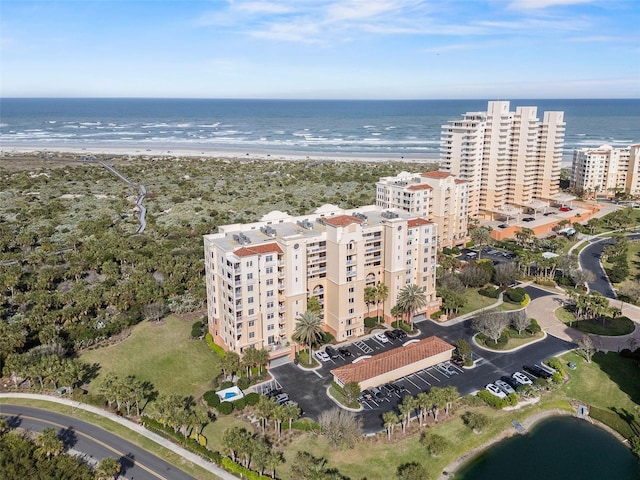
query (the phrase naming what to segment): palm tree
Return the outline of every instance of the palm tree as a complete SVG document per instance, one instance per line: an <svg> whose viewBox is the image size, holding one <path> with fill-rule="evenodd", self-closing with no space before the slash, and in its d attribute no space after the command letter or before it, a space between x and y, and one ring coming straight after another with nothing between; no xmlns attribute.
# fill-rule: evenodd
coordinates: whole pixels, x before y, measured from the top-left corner
<svg viewBox="0 0 640 480"><path fill-rule="evenodd" d="M269 355L268 351L263 348L258 350L257 351L256 355L256 359L259 369L259 376L260 374L261 376L263 367L266 367L269 361Z"/></svg>
<svg viewBox="0 0 640 480"><path fill-rule="evenodd" d="M401 306L396 304L393 308L392 306L390 313L395 319L396 323L398 322L399 318L403 315L404 311Z"/></svg>
<svg viewBox="0 0 640 480"><path fill-rule="evenodd" d="M405 286L399 293L398 300L398 304L408 313L410 326L413 331L413 318L415 313L419 310L427 306L428 302L427 298L424 292L425 288L414 284L410 284Z"/></svg>
<svg viewBox="0 0 640 480"><path fill-rule="evenodd" d="M323 337L323 330L322 328L323 322L317 313L307 311L298 317L292 338L296 341L300 342L308 346L309 352L309 362L312 362L312 347Z"/></svg>
<svg viewBox="0 0 640 480"><path fill-rule="evenodd" d="M258 350L253 346L249 346L243 350L242 364L246 367L248 377L251 378L251 372L252 368L258 364Z"/></svg>
<svg viewBox="0 0 640 480"><path fill-rule="evenodd" d="M387 431L389 441L393 433L395 427L399 421L399 418L395 411L388 411L383 414L384 427L385 427Z"/></svg>
<svg viewBox="0 0 640 480"><path fill-rule="evenodd" d="M107 457L102 459L101 459L96 467L96 480L112 480L116 478L119 474L121 470L121 465L118 460L112 457Z"/></svg>
<svg viewBox="0 0 640 480"><path fill-rule="evenodd" d="M478 259L482 258L481 257L482 248L484 245L488 245L491 239L490 234L490 230L485 227L472 228L469 233L471 238L475 245L479 247Z"/></svg>
<svg viewBox="0 0 640 480"><path fill-rule="evenodd" d="M377 307L382 302L383 310L383 316L384 314L384 303L389 295L389 290L388 286L383 283L378 283L378 284L375 290L375 300ZM379 308L378 313L377 321L380 322L379 315Z"/></svg>
<svg viewBox="0 0 640 480"><path fill-rule="evenodd" d="M370 305L376 302L376 289L375 287L367 286L364 290L364 301L367 306L367 317L370 317Z"/></svg>
<svg viewBox="0 0 640 480"><path fill-rule="evenodd" d="M432 406L432 400L429 394L425 392L421 392L416 395L416 405L419 410L419 416L418 414L420 428L421 428L429 410Z"/></svg>
<svg viewBox="0 0 640 480"><path fill-rule="evenodd" d="M269 454L267 458L267 464L272 473L271 477L275 479L276 477L276 468L284 462L284 456L282 452L274 449L272 449Z"/></svg>
<svg viewBox="0 0 640 480"><path fill-rule="evenodd" d="M52 456L56 456L62 452L64 448L64 443L58 438L58 434L54 428L45 428L39 434L35 442L38 447L38 451L43 454L48 458Z"/></svg>

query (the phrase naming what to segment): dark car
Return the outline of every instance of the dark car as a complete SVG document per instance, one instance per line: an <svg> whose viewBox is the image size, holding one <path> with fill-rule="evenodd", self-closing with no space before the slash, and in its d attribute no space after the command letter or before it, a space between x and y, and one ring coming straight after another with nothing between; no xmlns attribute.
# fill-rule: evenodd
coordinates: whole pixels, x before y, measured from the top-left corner
<svg viewBox="0 0 640 480"><path fill-rule="evenodd" d="M390 385L395 389L397 393L404 393L408 392L408 391L404 385L399 383L394 383Z"/></svg>
<svg viewBox="0 0 640 480"><path fill-rule="evenodd" d="M394 329L393 331L397 338L399 339L403 339L407 337L407 333L404 330L400 329Z"/></svg>
<svg viewBox="0 0 640 480"><path fill-rule="evenodd" d="M325 352L333 359L337 358L340 356L337 350L331 346L329 346L329 345L325 347Z"/></svg>
<svg viewBox="0 0 640 480"><path fill-rule="evenodd" d="M351 351L349 350L345 347L338 349L339 353L344 357L351 357L352 355Z"/></svg>
<svg viewBox="0 0 640 480"><path fill-rule="evenodd" d="M528 373L534 376L539 378L548 379L552 378L552 374L547 371L536 365L528 366L530 365L523 365L523 370Z"/></svg>
<svg viewBox="0 0 640 480"><path fill-rule="evenodd" d="M380 387L380 390L389 396L392 396L396 391L393 385L391 384L385 384Z"/></svg>
<svg viewBox="0 0 640 480"><path fill-rule="evenodd" d="M394 340L398 339L398 337L396 333L392 330L388 330L384 332L384 335L390 340Z"/></svg>
<svg viewBox="0 0 640 480"><path fill-rule="evenodd" d="M533 217L526 217L522 219L525 222L530 222L535 220L535 218Z"/></svg>
<svg viewBox="0 0 640 480"><path fill-rule="evenodd" d="M271 389L266 395L271 398L273 398L283 393L283 390L281 389Z"/></svg>
<svg viewBox="0 0 640 480"><path fill-rule="evenodd" d="M555 211L551 211L543 213L543 216L547 216L552 215L556 213Z"/></svg>
<svg viewBox="0 0 640 480"><path fill-rule="evenodd" d="M510 376L502 376L501 379L502 380L513 388L517 390L517 388L521 386L521 384L515 380L515 379Z"/></svg>
<svg viewBox="0 0 640 480"><path fill-rule="evenodd" d="M499 227L497 228L504 229L509 227L509 225L507 224L501 224L497 226Z"/></svg>

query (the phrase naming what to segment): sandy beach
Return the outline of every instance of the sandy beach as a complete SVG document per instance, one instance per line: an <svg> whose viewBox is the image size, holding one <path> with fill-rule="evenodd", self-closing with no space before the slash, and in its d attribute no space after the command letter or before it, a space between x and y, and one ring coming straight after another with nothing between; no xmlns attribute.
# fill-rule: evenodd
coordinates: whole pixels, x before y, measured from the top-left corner
<svg viewBox="0 0 640 480"><path fill-rule="evenodd" d="M439 158L416 154L404 155L394 155L384 154L376 155L368 153L331 154L316 152L303 153L290 151L264 150L211 149L164 146L156 146L149 148L143 148L131 146L111 147L102 146L93 148L74 146L12 146L2 145L0 149L0 155L30 155L65 154L77 156L106 155L140 157L146 157L211 158L276 160L287 161L322 161L347 162L360 161L367 162L376 161L385 162L392 161L397 162L426 163L430 164L439 162Z"/></svg>

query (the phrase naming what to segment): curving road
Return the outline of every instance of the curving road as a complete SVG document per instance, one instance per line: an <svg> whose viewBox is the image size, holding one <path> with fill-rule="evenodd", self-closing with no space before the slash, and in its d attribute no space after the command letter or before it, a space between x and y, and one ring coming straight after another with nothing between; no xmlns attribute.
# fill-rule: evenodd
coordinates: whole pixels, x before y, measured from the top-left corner
<svg viewBox="0 0 640 480"><path fill-rule="evenodd" d="M188 480L194 478L179 469L133 444L107 431L73 417L45 410L19 405L0 404L0 414L8 420L11 428L21 428L34 431L40 431L48 427L54 427L67 447L76 452L81 452L90 463L96 462L105 457L113 457L119 460L122 466L121 477L132 480Z"/></svg>
<svg viewBox="0 0 640 480"><path fill-rule="evenodd" d="M613 299L618 298L601 264L600 259L606 246L613 244L615 240L608 238L602 238L595 241L581 251L579 257L580 267L584 270L590 270L594 275L596 279L588 284L589 289L600 292L606 297ZM640 239L640 234L630 234L626 236L631 240L636 240Z"/></svg>

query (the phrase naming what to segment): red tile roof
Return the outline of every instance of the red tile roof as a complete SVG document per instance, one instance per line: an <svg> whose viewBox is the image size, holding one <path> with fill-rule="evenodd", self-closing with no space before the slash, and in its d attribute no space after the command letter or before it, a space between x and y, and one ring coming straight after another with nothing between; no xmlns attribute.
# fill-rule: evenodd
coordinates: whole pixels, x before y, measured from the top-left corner
<svg viewBox="0 0 640 480"><path fill-rule="evenodd" d="M456 184L468 183L468 181L466 180L464 180L456 178L455 181Z"/></svg>
<svg viewBox="0 0 640 480"><path fill-rule="evenodd" d="M423 184L419 185L413 185L408 187L407 189L412 191L425 190L432 190L432 188L430 185L426 184Z"/></svg>
<svg viewBox="0 0 640 480"><path fill-rule="evenodd" d="M266 244L260 244L252 246L246 246L234 251L234 254L239 257L243 257L256 255L270 253L277 253L282 255L283 251L277 243L270 243Z"/></svg>
<svg viewBox="0 0 640 480"><path fill-rule="evenodd" d="M336 227L343 227L348 225L352 223L359 223L359 224L363 222L363 220L350 215L339 215L334 217L324 217L323 219L325 223Z"/></svg>
<svg viewBox="0 0 640 480"><path fill-rule="evenodd" d="M431 178L435 178L439 179L446 178L450 176L452 176L452 174L442 171L433 171L429 172L426 172L421 174L421 176Z"/></svg>
<svg viewBox="0 0 640 480"><path fill-rule="evenodd" d="M426 225L432 224L433 222L420 218L416 218L418 219L412 219L407 222L408 226L408 228L413 228L421 226Z"/></svg>
<svg viewBox="0 0 640 480"><path fill-rule="evenodd" d="M431 336L418 342L384 352L366 359L331 370L332 374L346 384L350 382L361 382L379 376L425 359L445 352L454 350L455 347L436 336Z"/></svg>

